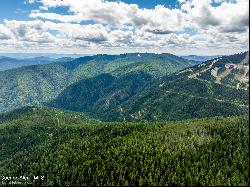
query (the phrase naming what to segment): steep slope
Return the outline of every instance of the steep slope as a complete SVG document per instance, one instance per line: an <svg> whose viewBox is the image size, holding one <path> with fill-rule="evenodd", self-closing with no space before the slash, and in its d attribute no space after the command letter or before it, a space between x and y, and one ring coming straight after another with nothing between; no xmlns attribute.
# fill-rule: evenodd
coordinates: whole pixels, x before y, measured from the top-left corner
<svg viewBox="0 0 250 187"><path fill-rule="evenodd" d="M190 118L198 118L212 116L227 116L244 114L248 112L249 108L249 93L247 83L248 85L249 57L248 52L219 58L214 60L208 61L200 65L185 69L171 76L164 77L149 84L140 92L127 101L123 103L117 108L111 111L106 116L102 116L108 120L169 120L174 120ZM215 77L213 73L214 69L219 69L218 73ZM236 67L229 70L225 67L230 66Z"/></svg>
<svg viewBox="0 0 250 187"><path fill-rule="evenodd" d="M126 101L137 93L142 89L144 85L152 80L152 76L149 75L142 72L138 72L134 73L129 73L125 75L119 77L115 77L109 74L102 74L96 77L82 80L72 85L67 88L54 100L49 103L48 106L56 107L75 111L86 112L93 116L97 118L116 107L119 106L122 102Z"/></svg>
<svg viewBox="0 0 250 187"><path fill-rule="evenodd" d="M71 72L66 68L60 65L49 64L47 65L41 65L25 67L10 70L6 71L0 72L0 112L9 111L13 109L28 105L38 105L45 101L57 96L66 86L70 84L71 80Z"/></svg>
<svg viewBox="0 0 250 187"><path fill-rule="evenodd" d="M245 52L239 54L228 56L219 57L213 60L188 68L181 72L179 73L188 75L189 78L195 78L204 80L213 81L217 83L236 88L248 89L249 87L249 52Z"/></svg>
<svg viewBox="0 0 250 187"><path fill-rule="evenodd" d="M47 102L55 98L67 87L80 80L94 77L104 73L110 73L118 77L129 72L136 72L141 71L158 77L167 74L171 74L191 65L192 63L181 58L168 54L140 54L109 55L98 55L79 58L69 62L64 60L54 63L44 65L40 65L24 67L1 72L0 73L0 112L9 111L19 107L30 105L40 105L45 102ZM157 68L150 69L145 68L146 64L156 64L160 61L160 65L157 65ZM135 63L139 63L141 67L130 70L127 66ZM155 74L155 69L159 69L165 70L158 74ZM126 70L122 71L120 68L126 66ZM169 64L174 64L178 64L174 66ZM115 72L119 69L119 73Z"/></svg>
<svg viewBox="0 0 250 187"><path fill-rule="evenodd" d="M70 186L74 185L81 186L89 185L94 186L123 186L131 185L166 186L170 185L187 186L198 186L249 185L249 161L248 157L249 133L248 117L212 118L171 122L137 123L105 123L88 119L80 114L56 110L37 108L37 109L18 118L0 124L0 177L0 183L4 185L15 183L20 185L61 186ZM20 174L26 178L19 178ZM33 176L39 176L36 180Z"/></svg>

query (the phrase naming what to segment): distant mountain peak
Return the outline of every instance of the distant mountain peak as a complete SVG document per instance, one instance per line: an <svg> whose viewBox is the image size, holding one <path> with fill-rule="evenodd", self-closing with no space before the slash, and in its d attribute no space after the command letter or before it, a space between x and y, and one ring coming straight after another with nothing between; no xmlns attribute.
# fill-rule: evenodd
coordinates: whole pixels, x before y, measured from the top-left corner
<svg viewBox="0 0 250 187"><path fill-rule="evenodd" d="M181 56L182 58L193 61L202 62L208 61L222 56L222 55L207 56L203 56L193 55L189 55L187 56Z"/></svg>

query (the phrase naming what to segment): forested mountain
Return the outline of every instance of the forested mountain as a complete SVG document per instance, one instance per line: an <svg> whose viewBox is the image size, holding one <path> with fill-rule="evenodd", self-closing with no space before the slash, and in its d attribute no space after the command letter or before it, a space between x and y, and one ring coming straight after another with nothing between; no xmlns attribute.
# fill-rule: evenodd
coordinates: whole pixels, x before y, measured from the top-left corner
<svg viewBox="0 0 250 187"><path fill-rule="evenodd" d="M144 72L156 78L158 78L167 74L171 74L189 66L193 65L193 63L179 57L169 54L148 54L150 53L140 54L136 53L134 54L112 55L98 55L79 58L72 61L68 61L64 59L58 62L49 64L37 65L19 68L0 72L0 112L9 111L27 105L40 105L45 102L47 102L55 98L65 89L72 84L84 79L92 78L104 73L108 73L117 77L122 76L128 73ZM124 69L120 68L124 67Z"/></svg>
<svg viewBox="0 0 250 187"><path fill-rule="evenodd" d="M143 72L138 72L136 73L129 73L125 75L118 77L113 76L109 74L102 74L96 77L88 79L84 79L68 87L54 100L49 102L48 106L61 108L76 111L89 113L93 117L99 118L101 114L105 115L109 111L117 107L122 103L128 100L142 89L146 83L148 83L153 79L152 76Z"/></svg>
<svg viewBox="0 0 250 187"><path fill-rule="evenodd" d="M249 109L249 93L247 84L249 80L248 76L249 66L249 52L218 58L183 70L170 76L166 76L148 85L139 93L123 104L118 108L110 112L110 116L119 116L120 120L124 119L129 120L170 120L214 116L225 116L238 115L248 113ZM216 68L218 71L216 75L213 73Z"/></svg>
<svg viewBox="0 0 250 187"><path fill-rule="evenodd" d="M216 185L249 185L249 147L249 119L247 115L249 108L248 76L249 72L249 54L248 52L229 56L224 56L196 65L169 54L158 55L148 54L128 54L116 56L102 55L79 58L70 62L66 60L50 64L25 67L0 72L0 111L16 110L0 114L0 176L9 176L0 178L0 184L39 185L112 185L116 186L131 185L145 185L149 186L166 185L201 185L205 186ZM22 173L23 178L14 178ZM47 108L39 107L46 104Z"/></svg>
<svg viewBox="0 0 250 187"><path fill-rule="evenodd" d="M157 54L153 54L147 53L149 54L133 54L134 59L136 55L136 59L139 58L139 60L130 59L127 61L131 61L134 62L116 69L112 72L110 73L116 76L124 75L125 74L134 72L138 72L140 71L151 75L155 78L158 78L167 75L169 75L180 70L180 66L181 67L185 66L188 67L192 66L198 63L190 61L189 61L177 56L168 53L155 55Z"/></svg>
<svg viewBox="0 0 250 187"><path fill-rule="evenodd" d="M247 116L226 118L221 117L173 122L135 123L106 123L89 119L81 114L52 109L34 108L25 108L21 115L13 114L12 120L6 120L0 124L0 176L16 177L21 175L25 178L10 178L0 177L1 184L10 184L14 181L20 184L33 185L119 185L147 185L151 186L164 185L201 185L205 186L220 185L249 185L249 162L248 155L249 151L248 124L249 120Z"/></svg>
<svg viewBox="0 0 250 187"><path fill-rule="evenodd" d="M188 76L188 78L195 78L209 81L213 81L219 84L222 84L231 87L237 88L248 89L249 87L249 52L243 52L245 53L241 53L234 55L219 57L213 60L188 68L187 68L179 73L180 74L184 74Z"/></svg>
<svg viewBox="0 0 250 187"><path fill-rule="evenodd" d="M40 57L24 59L19 59L13 58L2 56L0 56L0 71L2 71L10 69L18 68L23 66L27 66L41 64L47 64L57 60L51 58L45 57Z"/></svg>
<svg viewBox="0 0 250 187"><path fill-rule="evenodd" d="M81 81L69 87L62 92L59 97L51 102L49 106L84 112L88 112L91 116L104 120L111 121L158 120L175 120L191 118L197 118L213 116L228 116L246 114L249 109L249 94L246 86L248 83L249 59L248 52L234 55L222 57L191 67L185 69L172 75L168 75L158 79L152 79L146 74L127 74L120 78L116 79L110 75L102 75L98 77ZM214 75L215 69L219 71ZM231 66L235 67L230 69Z"/></svg>
<svg viewBox="0 0 250 187"><path fill-rule="evenodd" d="M190 67L191 63L173 55L169 54L163 54L159 55L151 54L95 55L97 56L84 57L71 61L65 61L42 65L25 67L1 72L0 79L3 80L0 84L0 107L1 112L7 111L27 105L43 105L75 111L88 113L91 116L100 119L109 121L160 120L175 120L191 118L197 118L213 116L226 116L239 115L247 113L249 109L248 89L249 73L249 52L234 55L219 57Z"/></svg>
<svg viewBox="0 0 250 187"><path fill-rule="evenodd" d="M29 106L27 107L25 107L19 108L9 112L3 113L0 114L0 123L3 122L16 119L24 115L28 115L30 113L34 112L34 109L35 111L37 107L33 107Z"/></svg>
<svg viewBox="0 0 250 187"><path fill-rule="evenodd" d="M249 10L249 0L0 0L0 186L196 186L250 186L249 175Z"/></svg>

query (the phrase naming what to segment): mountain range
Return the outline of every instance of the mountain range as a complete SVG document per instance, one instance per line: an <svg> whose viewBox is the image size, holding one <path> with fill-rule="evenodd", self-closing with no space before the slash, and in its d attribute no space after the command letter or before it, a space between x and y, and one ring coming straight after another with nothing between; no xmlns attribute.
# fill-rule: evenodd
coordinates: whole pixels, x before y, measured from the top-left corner
<svg viewBox="0 0 250 187"><path fill-rule="evenodd" d="M178 72L154 79L150 75L143 72L126 74L120 78L115 78L111 75L102 74L97 77L78 82L70 86L61 93L57 98L50 102L48 106L55 107L87 113L93 117L109 121L130 121L153 120L157 121L162 120L173 120L193 118L198 118L214 116L224 116L241 115L247 113L249 109L248 88L249 56L248 52L234 55L221 57L190 67L186 68ZM215 70L219 71L215 74Z"/></svg>
<svg viewBox="0 0 250 187"><path fill-rule="evenodd" d="M18 59L27 59L34 58L45 57L53 59L68 58L79 58L85 56L92 56L92 54L66 54L50 53L0 53L0 56L5 57L13 58Z"/></svg>
<svg viewBox="0 0 250 187"><path fill-rule="evenodd" d="M67 58L45 64L25 66L0 72L0 184L10 185L15 184L45 186L55 185L60 186L84 185L103 186L166 186L170 185L195 186L211 186L238 185L248 186L249 182L249 133L249 51L228 56L223 56L199 63L169 54L148 54L98 55L71 59ZM21 175L26 178L15 177Z"/></svg>
<svg viewBox="0 0 250 187"><path fill-rule="evenodd" d="M186 67L192 66L193 63L176 56L169 54L124 54L122 55L100 55L84 57L75 59L72 61L63 61L47 64L29 66L0 72L0 112L9 111L19 107L30 105L38 105L56 98L59 94L69 86L82 80L95 77L105 73L111 74L112 76L119 77L131 73L141 71L148 74L154 78L158 78L162 76L176 72Z"/></svg>
<svg viewBox="0 0 250 187"><path fill-rule="evenodd" d="M218 57L214 59L200 63L189 61L171 54L144 54L100 55L78 58L70 61L66 60L48 64L28 66L1 72L0 73L0 79L3 80L0 84L0 111L5 112L25 106L45 106L87 113L91 117L107 121L175 120L216 116L229 116L246 114L249 109L248 88L249 78L249 52L245 52L233 55Z"/></svg>
<svg viewBox="0 0 250 187"><path fill-rule="evenodd" d="M203 56L193 55L189 55L185 56L181 56L182 58L192 61L203 62L211 60L215 58L221 57L222 55L207 56Z"/></svg>
<svg viewBox="0 0 250 187"><path fill-rule="evenodd" d="M11 69L19 68L25 66L37 65L42 64L48 64L53 62L57 62L72 61L73 59L74 58L66 57L56 59L48 57L42 56L31 58L20 59L7 57L5 56L0 56L0 71L3 71Z"/></svg>

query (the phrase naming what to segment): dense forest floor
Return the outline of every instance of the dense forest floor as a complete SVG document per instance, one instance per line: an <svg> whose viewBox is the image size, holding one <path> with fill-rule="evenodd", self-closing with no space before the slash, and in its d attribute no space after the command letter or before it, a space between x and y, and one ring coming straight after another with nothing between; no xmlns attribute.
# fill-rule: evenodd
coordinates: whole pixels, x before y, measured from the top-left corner
<svg viewBox="0 0 250 187"><path fill-rule="evenodd" d="M249 129L248 124L250 119L246 116L234 117L218 117L178 121L162 122L106 123L90 119L79 113L66 112L54 109L43 109L35 108L26 112L19 112L20 116L5 117L0 124L0 185L12 184L55 185L175 185L249 185Z"/></svg>

